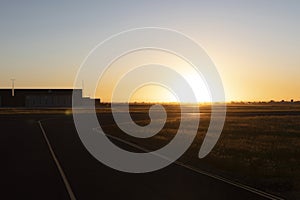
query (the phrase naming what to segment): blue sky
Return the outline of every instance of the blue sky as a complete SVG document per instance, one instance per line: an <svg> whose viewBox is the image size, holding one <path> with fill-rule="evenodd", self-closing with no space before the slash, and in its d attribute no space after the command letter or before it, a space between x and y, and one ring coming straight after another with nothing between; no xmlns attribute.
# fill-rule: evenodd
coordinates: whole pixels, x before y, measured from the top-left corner
<svg viewBox="0 0 300 200"><path fill-rule="evenodd" d="M169 28L180 31L193 38L206 49L207 53L215 61L223 80L225 89L230 100L259 100L300 98L300 82L298 81L300 73L300 1L291 1L262 0L258 1L0 1L0 25L1 29L0 44L0 65L1 69L0 80L0 87L10 87L10 78L17 78L16 87L71 87L76 73L82 60L94 46L111 35L132 28L150 26Z"/></svg>

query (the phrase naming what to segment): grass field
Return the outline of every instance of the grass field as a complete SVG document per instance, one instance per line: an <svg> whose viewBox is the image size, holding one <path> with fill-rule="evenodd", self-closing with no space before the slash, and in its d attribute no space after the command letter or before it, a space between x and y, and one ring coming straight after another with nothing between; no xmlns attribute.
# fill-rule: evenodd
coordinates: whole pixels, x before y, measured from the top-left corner
<svg viewBox="0 0 300 200"><path fill-rule="evenodd" d="M196 138L189 150L179 160L191 166L210 172L265 191L283 196L289 199L296 199L300 198L300 156L300 105L284 105L280 104L276 105L236 105L230 104L227 108L227 115L225 125L219 141L211 153L203 159L198 159L198 153L210 121L210 106L203 106L200 108L201 116L201 120ZM130 141L151 150L158 149L165 145L173 138L177 131L180 121L180 116L178 107L174 106L165 106L168 113L168 119L164 129L154 137L147 139L138 139L125 134L111 121L110 125L102 124L106 132ZM139 125L147 125L150 121L147 114L147 107L137 109L135 106L131 109L133 118Z"/></svg>
<svg viewBox="0 0 300 200"><path fill-rule="evenodd" d="M300 128L299 123L300 119L300 115L290 115L289 110L285 110L286 113L268 113L267 115L261 114L250 116L232 116L228 115L222 135L217 145L208 157L198 162L191 163L201 168L201 163L206 163L218 170L226 176L270 192L282 194L287 198L296 199L300 194L300 171L298 167L300 164L300 152L299 148L300 142ZM276 111L278 108L274 108Z"/></svg>

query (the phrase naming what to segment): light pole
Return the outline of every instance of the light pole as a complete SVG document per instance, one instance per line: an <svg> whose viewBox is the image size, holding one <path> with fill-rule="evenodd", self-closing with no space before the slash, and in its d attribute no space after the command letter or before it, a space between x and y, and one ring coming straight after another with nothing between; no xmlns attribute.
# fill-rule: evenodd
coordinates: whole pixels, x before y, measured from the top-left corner
<svg viewBox="0 0 300 200"><path fill-rule="evenodd" d="M82 80L82 97L84 97L84 80Z"/></svg>
<svg viewBox="0 0 300 200"><path fill-rule="evenodd" d="M11 79L12 83L12 94L13 98L15 95L14 91L15 83L15 79Z"/></svg>

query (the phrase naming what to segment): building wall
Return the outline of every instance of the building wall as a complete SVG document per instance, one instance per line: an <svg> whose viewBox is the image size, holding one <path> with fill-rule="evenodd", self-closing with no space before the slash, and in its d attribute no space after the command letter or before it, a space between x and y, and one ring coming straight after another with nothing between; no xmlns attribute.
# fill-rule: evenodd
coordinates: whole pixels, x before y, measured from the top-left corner
<svg viewBox="0 0 300 200"><path fill-rule="evenodd" d="M11 90L7 89L0 89L1 102L0 105L2 107L58 107L71 107L72 105L72 98L73 90L71 89L16 89L15 92L15 96L12 96L12 94ZM74 90L74 94L81 98L82 96L82 92L79 88L78 90Z"/></svg>
<svg viewBox="0 0 300 200"><path fill-rule="evenodd" d="M10 91L6 91L2 93L1 94L1 106L4 107L24 107L25 105L25 97L22 95L17 95L17 93L14 97L12 96Z"/></svg>
<svg viewBox="0 0 300 200"><path fill-rule="evenodd" d="M72 96L68 95L29 95L25 97L25 107L71 107L72 105Z"/></svg>

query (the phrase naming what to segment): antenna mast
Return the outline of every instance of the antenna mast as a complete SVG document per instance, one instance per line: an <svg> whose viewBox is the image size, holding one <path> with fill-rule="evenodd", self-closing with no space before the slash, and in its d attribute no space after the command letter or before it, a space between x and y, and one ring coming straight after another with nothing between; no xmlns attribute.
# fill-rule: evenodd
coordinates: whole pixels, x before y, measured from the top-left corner
<svg viewBox="0 0 300 200"><path fill-rule="evenodd" d="M82 97L84 97L84 80L82 80Z"/></svg>
<svg viewBox="0 0 300 200"><path fill-rule="evenodd" d="M14 98L15 94L14 90L15 88L15 80L17 79L11 79L12 83L12 95Z"/></svg>

